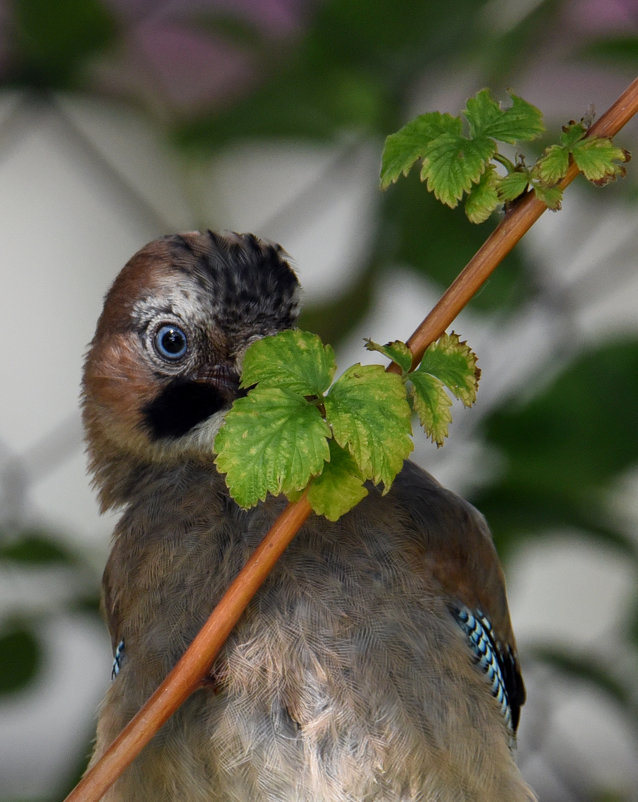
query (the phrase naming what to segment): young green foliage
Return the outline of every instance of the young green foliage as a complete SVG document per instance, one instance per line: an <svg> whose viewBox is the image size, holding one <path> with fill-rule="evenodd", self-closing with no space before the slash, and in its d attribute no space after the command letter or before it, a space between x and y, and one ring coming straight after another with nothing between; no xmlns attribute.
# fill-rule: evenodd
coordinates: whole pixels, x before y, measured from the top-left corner
<svg viewBox="0 0 638 802"><path fill-rule="evenodd" d="M564 127L559 143L549 146L534 165L527 167L521 156L513 163L498 151L497 141L512 144L532 140L545 131L540 110L510 92L511 105L503 109L493 98L489 90L483 89L467 101L462 118L436 112L420 115L395 133L387 137L383 153L380 182L383 190L406 174L421 160L420 178L441 202L454 209L464 197L465 213L472 223L484 222L500 206L513 201L529 189L552 210L559 209L563 194L559 184L565 175L572 159L586 178L599 186L625 174L623 163L630 159L629 153L605 138L587 137L584 124L572 122ZM496 171L496 164L505 169L505 175Z"/></svg>
<svg viewBox="0 0 638 802"><path fill-rule="evenodd" d="M332 438L329 442L330 452L330 460L324 464L323 472L312 481L308 494L308 501L315 512L324 516L330 520L335 521L361 501L366 496L368 492L364 485L365 478L359 469L356 462L349 452L337 444Z"/></svg>
<svg viewBox="0 0 638 802"><path fill-rule="evenodd" d="M487 219L492 212L500 203L499 192L498 193L500 179L493 165L488 165L483 174L468 196L465 203L465 212L470 222L479 223Z"/></svg>
<svg viewBox="0 0 638 802"><path fill-rule="evenodd" d="M622 164L630 160L629 152L617 146L608 138L594 137L586 137L586 130L583 124L572 121L563 128L559 145L547 149L538 163L539 178L546 183L554 183L563 178L567 170L567 163L571 155L579 169L589 181L598 185L603 185L618 177L623 177L626 173L626 169ZM548 176L552 166L554 170L553 175Z"/></svg>
<svg viewBox="0 0 638 802"><path fill-rule="evenodd" d="M549 208L555 210L559 208L562 198L562 191L558 184L565 176L572 158L585 178L596 185L601 186L617 178L625 176L626 168L622 165L631 159L629 152L614 145L610 139L598 137L586 137L586 127L581 123L572 122L563 127L559 143L548 146L533 167L526 171L528 182L538 198L547 204Z"/></svg>
<svg viewBox="0 0 638 802"><path fill-rule="evenodd" d="M366 347L370 350L377 350L396 362L402 369L402 377L406 385L409 403L416 414L427 436L440 447L448 435L448 428L452 418L450 409L452 402L445 388L466 406L471 406L476 399L480 370L477 366L477 358L466 342L462 341L455 332L443 335L428 347L421 362L414 370L410 370L410 364L395 357L401 354L401 345L409 355L406 344L397 341L381 346L369 340Z"/></svg>
<svg viewBox="0 0 638 802"><path fill-rule="evenodd" d="M217 468L223 473L233 498L243 507L252 507L269 493L294 499L309 484L308 499L314 511L335 521L368 494L364 482L382 483L386 493L413 447L411 424L412 410L416 411L429 436L440 445L447 434L451 402L445 387L468 405L474 401L478 376L474 355L456 334L445 335L428 349L421 365L412 371L412 353L401 340L382 345L367 341L367 349L379 351L401 368L401 375L385 371L380 365L352 365L330 386L336 368L333 349L323 344L317 335L296 329L256 341L245 354L241 385L251 388L245 397L237 400L226 416L215 442Z"/></svg>
<svg viewBox="0 0 638 802"><path fill-rule="evenodd" d="M257 387L235 402L216 438L215 446L217 453L216 464L221 473L227 473L227 481L233 496L240 506L251 507L265 498L267 493L288 495L304 489L312 476L321 472L325 460L330 457L327 439L330 435L329 427L316 408L302 397L288 390L272 387Z"/></svg>
<svg viewBox="0 0 638 802"><path fill-rule="evenodd" d="M446 392L443 383L436 377L426 373L418 373L413 376L410 386L409 395L410 402L426 434L437 446L441 446L448 434L448 428L452 420L451 409L452 401Z"/></svg>
<svg viewBox="0 0 638 802"><path fill-rule="evenodd" d="M413 448L410 419L411 415L401 377L387 372L379 365L365 365L355 364L346 370L333 386L325 399L326 417L332 428L334 438L339 445L350 453L365 478L384 485L384 493L388 490L406 458Z"/></svg>
<svg viewBox="0 0 638 802"><path fill-rule="evenodd" d="M410 390L410 400L426 433L438 446L442 445L448 434L448 427L451 420L450 410L451 402L444 388L446 388L468 408L475 402L480 374L476 356L465 341L461 341L456 332L444 335L427 349L421 362L415 371L409 374Z"/></svg>
<svg viewBox="0 0 638 802"><path fill-rule="evenodd" d="M428 347L421 362L409 379L413 380L415 374L427 374L437 377L464 405L469 407L475 402L480 374L480 370L477 366L477 357L465 341L461 341L458 334L451 331L450 335L446 333Z"/></svg>
<svg viewBox="0 0 638 802"><path fill-rule="evenodd" d="M322 471L325 460L329 458L328 438L330 429L312 399L320 396L329 386L336 369L334 351L329 345L325 347L318 336L296 330L286 330L276 337L267 337L254 342L245 354L241 380L241 387L257 386L244 397L236 401L216 439L216 465L221 472L227 474L227 482L235 499L241 506L250 507L266 497L266 493L291 495L305 488L311 477Z"/></svg>
<svg viewBox="0 0 638 802"><path fill-rule="evenodd" d="M282 332L275 337L265 337L254 342L244 356L240 386L244 388L248 388L259 383L261 387L275 387L288 390L302 396L320 395L327 390L331 383L336 369L336 361L334 351L330 345L324 345L319 336L297 329L291 329Z"/></svg>
<svg viewBox="0 0 638 802"><path fill-rule="evenodd" d="M477 222L486 218L499 202L495 185L497 177L495 173L481 180L498 151L497 141L509 143L534 139L544 131L540 110L510 92L511 106L503 108L494 100L489 90L483 89L467 102L464 112L466 133L462 118L436 112L423 114L386 139L382 160L381 185L385 189L402 175L406 176L417 160L422 160L420 177L439 200L453 209L468 192L470 207L467 215Z"/></svg>
<svg viewBox="0 0 638 802"><path fill-rule="evenodd" d="M404 342L397 340L388 343L384 345L380 345L374 342L370 339L365 339L365 347L370 351L376 351L381 353L399 366L404 374L411 370L413 358L411 351Z"/></svg>

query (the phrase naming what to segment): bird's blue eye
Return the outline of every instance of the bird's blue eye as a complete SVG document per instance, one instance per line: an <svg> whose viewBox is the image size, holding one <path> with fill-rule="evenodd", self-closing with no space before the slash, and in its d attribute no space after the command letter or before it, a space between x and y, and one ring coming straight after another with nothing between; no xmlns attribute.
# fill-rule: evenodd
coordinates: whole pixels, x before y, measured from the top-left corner
<svg viewBox="0 0 638 802"><path fill-rule="evenodd" d="M182 358L187 352L188 344L186 335L182 329L175 325L169 324L163 324L157 331L154 337L154 346L158 354L163 358L172 361L176 361Z"/></svg>

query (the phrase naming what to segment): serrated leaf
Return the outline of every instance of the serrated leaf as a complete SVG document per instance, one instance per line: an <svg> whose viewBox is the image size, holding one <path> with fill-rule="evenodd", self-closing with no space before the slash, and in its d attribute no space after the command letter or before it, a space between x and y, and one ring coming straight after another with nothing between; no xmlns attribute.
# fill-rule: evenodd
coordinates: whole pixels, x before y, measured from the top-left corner
<svg viewBox="0 0 638 802"><path fill-rule="evenodd" d="M497 190L499 179L493 165L489 165L477 184L472 187L465 202L465 212L470 222L478 224L483 222L489 218L491 214L501 203Z"/></svg>
<svg viewBox="0 0 638 802"><path fill-rule="evenodd" d="M484 135L487 127L502 115L499 105L494 99L489 89L486 88L481 90L474 96L468 99L465 108L463 112L468 122L471 137L479 137Z"/></svg>
<svg viewBox="0 0 638 802"><path fill-rule="evenodd" d="M325 399L326 417L332 428L334 437L338 444L349 451L365 478L372 479L375 484L382 482L386 493L412 449L410 408L407 402L404 385L400 376L387 372L379 365L366 365L354 364L335 383Z"/></svg>
<svg viewBox="0 0 638 802"><path fill-rule="evenodd" d="M554 144L547 148L542 156L534 167L533 173L543 184L552 185L557 183L566 175L569 165L569 152L567 148L560 145Z"/></svg>
<svg viewBox="0 0 638 802"><path fill-rule="evenodd" d="M574 145L586 135L586 128L583 123L570 122L571 123L563 127L560 137L560 144L564 146L570 151Z"/></svg>
<svg viewBox="0 0 638 802"><path fill-rule="evenodd" d="M400 130L386 138L382 156L382 163L380 179L381 187L385 189L402 175L407 176L410 170L416 162L424 156L431 141L445 132L460 136L461 130L461 118L438 112L430 112L419 116L405 125Z"/></svg>
<svg viewBox="0 0 638 802"><path fill-rule="evenodd" d="M246 388L258 383L263 387L275 387L288 390L302 396L320 395L329 387L336 369L335 353L330 345L324 345L318 335L298 329L291 329L258 340L250 345L245 354L242 367L241 386Z"/></svg>
<svg viewBox="0 0 638 802"><path fill-rule="evenodd" d="M427 188L443 203L454 209L465 192L469 191L473 184L477 183L495 152L497 147L492 139L486 137L468 139L459 134L444 133L431 142L424 157L420 180L427 181Z"/></svg>
<svg viewBox="0 0 638 802"><path fill-rule="evenodd" d="M555 211L561 208L561 203L563 194L563 190L558 186L548 187L541 183L533 182L532 187L537 198L547 205L549 209Z"/></svg>
<svg viewBox="0 0 638 802"><path fill-rule="evenodd" d="M334 522L360 502L369 493L363 484L364 479L353 458L348 451L340 447L332 438L329 442L330 450L330 461L325 463L323 472L312 480L309 488L307 497L311 506L316 513L324 516Z"/></svg>
<svg viewBox="0 0 638 802"><path fill-rule="evenodd" d="M437 377L466 407L475 403L480 371L477 366L477 357L465 341L461 341L457 333L444 334L427 348L423 358L417 370L410 376L411 380L415 373L427 373Z"/></svg>
<svg viewBox="0 0 638 802"><path fill-rule="evenodd" d="M269 492L274 495L291 493L303 489L312 477L321 471L325 460L329 458L328 438L330 430L317 408L299 396L286 389L258 387L234 402L215 440L216 464L219 471L226 474L226 481L233 499L242 507L252 507Z"/></svg>
<svg viewBox="0 0 638 802"><path fill-rule="evenodd" d="M526 191L529 183L529 173L525 170L516 170L509 173L501 178L498 187L498 195L502 202L512 202Z"/></svg>
<svg viewBox="0 0 638 802"><path fill-rule="evenodd" d="M612 179L620 175L624 175L625 169L618 162L623 163L628 160L626 151L615 145L610 139L598 137L588 137L576 143L572 150L574 160L579 169L585 176L589 180L597 183Z"/></svg>
<svg viewBox="0 0 638 802"><path fill-rule="evenodd" d="M542 113L538 108L513 93L508 92L512 102L511 106L502 110L501 117L494 120L486 129L484 133L498 140L512 144L516 142L533 140L542 134L545 130Z"/></svg>
<svg viewBox="0 0 638 802"><path fill-rule="evenodd" d="M411 404L427 436L439 446L443 445L445 439L448 435L448 429L452 419L450 408L452 402L445 390L443 383L432 374L414 371L410 376L409 396Z"/></svg>
<svg viewBox="0 0 638 802"><path fill-rule="evenodd" d="M507 108L502 108L493 98L489 89L483 89L467 101L464 113L468 121L472 137L492 137L500 141L511 143L531 140L539 136L545 130L540 110L534 106L516 95L509 93L513 105Z"/></svg>
<svg viewBox="0 0 638 802"><path fill-rule="evenodd" d="M412 365L413 357L412 353L408 347L403 341L397 340L381 345L376 343L370 339L367 339L365 345L367 350L380 352L389 359L400 367L404 373L409 372Z"/></svg>

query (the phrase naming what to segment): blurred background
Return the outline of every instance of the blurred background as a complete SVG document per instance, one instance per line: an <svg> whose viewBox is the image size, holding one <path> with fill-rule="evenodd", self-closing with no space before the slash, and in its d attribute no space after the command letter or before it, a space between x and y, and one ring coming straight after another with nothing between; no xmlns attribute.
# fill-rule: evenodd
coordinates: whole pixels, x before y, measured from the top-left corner
<svg viewBox="0 0 638 802"><path fill-rule="evenodd" d="M638 4L633 0L178 0L5 0L0 3L0 338L6 344L0 376L0 802L50 802L63 798L87 763L98 701L109 683L112 656L98 609L99 585L114 518L100 517L85 472L78 402L81 365L106 289L126 260L147 241L165 233L202 227L250 231L282 243L293 258L306 292L304 325L336 346L341 367L371 359L361 340L406 338L497 222L476 226L432 201L414 175L381 194L377 179L384 138L418 113L434 109L458 114L468 96L487 85L502 100L508 87L543 110L551 137L570 119L605 110L633 78L638 66ZM545 214L453 325L478 353L483 378L474 409L457 409L448 444L440 451L419 436L414 458L446 484L469 498L488 516L505 568L528 693L519 738L519 764L543 802L624 802L638 799L638 316L638 175L634 162L625 181L594 191L580 178L567 191L562 212ZM618 144L636 150L634 122L617 137Z"/></svg>

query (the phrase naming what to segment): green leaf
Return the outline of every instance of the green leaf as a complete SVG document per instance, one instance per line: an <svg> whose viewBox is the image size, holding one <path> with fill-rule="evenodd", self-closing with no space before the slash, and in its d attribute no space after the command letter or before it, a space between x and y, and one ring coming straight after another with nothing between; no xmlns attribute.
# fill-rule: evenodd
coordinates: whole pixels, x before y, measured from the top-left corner
<svg viewBox="0 0 638 802"><path fill-rule="evenodd" d="M561 206L563 191L559 186L548 187L541 183L533 182L532 187L537 198L546 204L550 210L556 211L561 208Z"/></svg>
<svg viewBox="0 0 638 802"><path fill-rule="evenodd" d="M480 372L477 366L477 357L465 341L461 341L458 334L451 331L450 335L446 333L428 347L420 364L414 373L428 373L440 379L447 388L466 406L470 406L475 402ZM410 375L411 380L415 374Z"/></svg>
<svg viewBox="0 0 638 802"><path fill-rule="evenodd" d="M331 383L336 367L334 351L330 345L324 345L319 337L315 334L297 329L284 331L272 336L265 337L251 344L244 357L242 369L241 386L246 388L258 383L263 387L275 387L288 390L302 396L321 395Z"/></svg>
<svg viewBox="0 0 638 802"><path fill-rule="evenodd" d="M486 130L499 119L502 113L498 104L494 99L489 89L486 88L479 91L475 96L468 99L463 113L468 121L470 134L473 138L485 135Z"/></svg>
<svg viewBox="0 0 638 802"><path fill-rule="evenodd" d="M400 376L387 372L379 365L366 365L354 364L335 383L325 399L326 417L332 428L334 437L338 444L349 451L365 478L371 478L375 484L384 483L384 493L388 491L394 479L413 447L411 436L411 411L406 399L404 384Z"/></svg>
<svg viewBox="0 0 638 802"><path fill-rule="evenodd" d="M496 151L496 145L492 139L485 137L470 140L459 134L445 133L436 138L428 147L421 171L421 181L427 181L427 189L434 193L435 197L450 208L455 208L462 196L478 181L485 170L489 161Z"/></svg>
<svg viewBox="0 0 638 802"><path fill-rule="evenodd" d="M543 184L552 185L557 183L564 177L567 172L569 164L569 152L567 148L560 145L554 144L545 150L544 154L535 165L533 170L534 176L538 178Z"/></svg>
<svg viewBox="0 0 638 802"><path fill-rule="evenodd" d="M574 160L579 169L589 181L599 184L604 184L617 177L625 175L625 169L621 164L629 160L629 154L623 149L615 145L610 139L597 137L588 137L576 143L572 150Z"/></svg>
<svg viewBox="0 0 638 802"><path fill-rule="evenodd" d="M625 150L615 145L610 139L601 137L586 137L586 129L584 123L572 122L564 127L560 138L562 145L571 153L578 168L588 180L599 185L603 185L618 177L624 176L625 168L621 165L630 160L630 154Z"/></svg>
<svg viewBox="0 0 638 802"><path fill-rule="evenodd" d="M427 436L439 446L443 445L445 439L448 435L448 429L452 419L450 408L452 403L441 381L433 375L415 370L410 376L409 396L411 405L416 413Z"/></svg>
<svg viewBox="0 0 638 802"><path fill-rule="evenodd" d="M355 506L367 495L368 491L363 485L364 479L351 454L332 439L328 442L330 446L330 461L325 463L323 472L312 480L309 489L307 498L314 511L318 514L323 515L331 521L335 521Z"/></svg>
<svg viewBox="0 0 638 802"><path fill-rule="evenodd" d="M292 493L304 488L312 476L321 472L325 460L329 458L328 438L331 431L317 408L285 388L258 387L233 403L215 440L216 464L220 472L227 474L226 482L235 501L242 507L252 507L269 492L274 495Z"/></svg>
<svg viewBox="0 0 638 802"><path fill-rule="evenodd" d="M365 346L368 351L376 351L381 353L399 366L404 373L410 372L412 365L413 357L412 353L408 347L403 341L397 340L380 345L367 338Z"/></svg>
<svg viewBox="0 0 638 802"><path fill-rule="evenodd" d="M545 129L540 110L514 94L509 93L513 104L505 110L494 100L489 89L483 89L467 101L466 108L464 112L469 124L471 136L475 138L480 137L491 137L498 140L510 143L531 140L539 136Z"/></svg>
<svg viewBox="0 0 638 802"><path fill-rule="evenodd" d="M424 157L431 142L443 133L448 133L458 137L461 132L461 122L460 118L437 112L430 112L419 116L405 125L397 132L388 136L383 149L380 181L382 189L386 189L391 183L396 182L401 175L407 176L416 161Z"/></svg>
<svg viewBox="0 0 638 802"><path fill-rule="evenodd" d="M498 186L498 193L499 197L502 202L509 202L513 201L525 192L527 189L530 178L529 174L527 170L515 170L502 177Z"/></svg>
<svg viewBox="0 0 638 802"><path fill-rule="evenodd" d="M501 203L497 190L499 182L499 178L493 165L489 165L485 172L477 184L471 189L465 202L465 211L470 222L478 224L483 222L488 219L491 214Z"/></svg>
<svg viewBox="0 0 638 802"><path fill-rule="evenodd" d="M381 185L385 188L402 175L406 176L416 161L422 159L421 180L427 182L427 188L440 201L454 209L465 192L469 192L474 184L478 184L490 161L497 151L495 139L511 143L535 138L545 130L539 110L511 92L512 105L504 110L494 99L489 90L484 89L468 100L464 112L470 132L470 138L463 135L461 118L435 113L422 115L387 138L382 160ZM498 204L495 177L486 177L469 203L468 217L474 222L484 221Z"/></svg>
<svg viewBox="0 0 638 802"><path fill-rule="evenodd" d="M560 137L560 144L564 146L571 151L574 145L585 136L587 130L582 122L572 122L563 127Z"/></svg>
<svg viewBox="0 0 638 802"><path fill-rule="evenodd" d="M451 400L445 390L445 386L467 406L474 404L480 372L477 366L476 356L465 342L460 340L459 336L453 332L444 335L428 347L420 364L415 371L409 374L410 385L410 401L426 433L437 445L441 446L448 434L448 430L452 417L450 412Z"/></svg>
<svg viewBox="0 0 638 802"><path fill-rule="evenodd" d="M492 136L498 140L512 144L519 141L530 141L541 135L545 130L542 113L538 108L513 93L508 92L512 101L512 105L502 111L502 116L489 126L484 133Z"/></svg>

